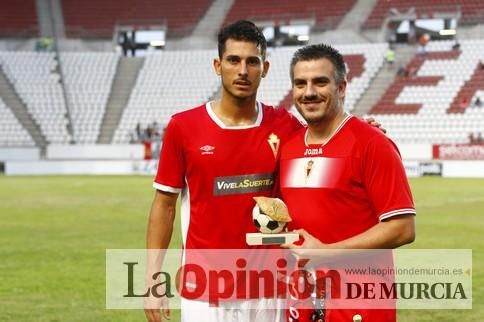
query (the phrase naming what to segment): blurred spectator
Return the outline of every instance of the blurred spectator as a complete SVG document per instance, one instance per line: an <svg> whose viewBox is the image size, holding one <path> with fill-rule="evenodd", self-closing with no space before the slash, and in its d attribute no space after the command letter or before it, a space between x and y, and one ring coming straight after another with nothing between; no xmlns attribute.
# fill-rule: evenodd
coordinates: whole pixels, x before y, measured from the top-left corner
<svg viewBox="0 0 484 322"><path fill-rule="evenodd" d="M482 137L482 133L478 133L475 139L475 144L483 144L484 142Z"/></svg>
<svg viewBox="0 0 484 322"><path fill-rule="evenodd" d="M135 31L133 31L129 33L125 31L126 32L122 32L121 37L121 39L119 40L123 53L124 56L128 56L129 53L131 53L131 56L135 57L136 52L136 48Z"/></svg>
<svg viewBox="0 0 484 322"><path fill-rule="evenodd" d="M52 38L48 37L42 37L44 38L40 38L35 44L35 50L38 51L52 51L54 48L54 41Z"/></svg>
<svg viewBox="0 0 484 322"><path fill-rule="evenodd" d="M159 157L160 152L162 145L162 141L164 136L165 128L159 122L154 121L145 127L140 123L137 123L135 128L129 133L129 144L144 144L144 156L145 160L155 159Z"/></svg>
<svg viewBox="0 0 484 322"><path fill-rule="evenodd" d="M481 108L483 103L482 102L479 96L478 95L474 103L474 107Z"/></svg>
<svg viewBox="0 0 484 322"><path fill-rule="evenodd" d="M388 65L388 67L392 68L395 60L395 52L392 46L390 45L386 53L386 61Z"/></svg>
<svg viewBox="0 0 484 322"><path fill-rule="evenodd" d="M478 132L480 133L474 134L476 133L469 133L469 144L484 144L484 139L482 137L482 133Z"/></svg>
<svg viewBox="0 0 484 322"><path fill-rule="evenodd" d="M123 53L124 56L128 56L128 51L130 47L130 41L129 41L127 32L123 32L122 35L121 45Z"/></svg>
<svg viewBox="0 0 484 322"><path fill-rule="evenodd" d="M130 49L132 57L135 57L136 55L137 44L136 43L136 35L135 37L136 31L132 31L131 33L130 42Z"/></svg>
<svg viewBox="0 0 484 322"><path fill-rule="evenodd" d="M402 66L400 66L397 72L397 76L400 77L408 77L409 75L408 69Z"/></svg>
<svg viewBox="0 0 484 322"><path fill-rule="evenodd" d="M152 126L151 124L153 131L153 136L160 137L161 131L161 129L160 124L155 121L153 121Z"/></svg>
<svg viewBox="0 0 484 322"><path fill-rule="evenodd" d="M459 49L460 51L460 43L456 40L455 44L452 46L452 50L458 51Z"/></svg>
<svg viewBox="0 0 484 322"><path fill-rule="evenodd" d="M469 133L468 140L470 145L471 144L475 144L475 140L474 133Z"/></svg>
<svg viewBox="0 0 484 322"><path fill-rule="evenodd" d="M418 47L419 55L424 56L426 56L427 52L426 51L426 46L429 40L430 40L430 36L427 34L423 34L419 37L418 42Z"/></svg>
<svg viewBox="0 0 484 322"><path fill-rule="evenodd" d="M144 141L151 141L153 134L153 129L150 124L149 126L148 124L148 126L145 131L145 136Z"/></svg>
<svg viewBox="0 0 484 322"><path fill-rule="evenodd" d="M137 140L141 140L142 134L141 124L138 122L135 129L136 138Z"/></svg>

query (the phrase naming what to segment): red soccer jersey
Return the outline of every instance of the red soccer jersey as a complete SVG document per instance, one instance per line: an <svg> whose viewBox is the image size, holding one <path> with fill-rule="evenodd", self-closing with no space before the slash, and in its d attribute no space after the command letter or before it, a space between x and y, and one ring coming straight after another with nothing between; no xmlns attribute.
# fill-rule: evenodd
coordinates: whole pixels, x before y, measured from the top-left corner
<svg viewBox="0 0 484 322"><path fill-rule="evenodd" d="M301 130L283 147L281 157L281 192L293 218L292 227L302 227L325 243L334 243L362 233L382 220L401 214L415 213L412 197L406 176L397 147L379 130L352 116L347 116L330 140L323 146L305 144L306 130Z"/></svg>
<svg viewBox="0 0 484 322"><path fill-rule="evenodd" d="M306 145L307 130L300 130L282 147L280 163L280 187L282 196L287 205L293 221L289 224L291 229L303 228L324 243L334 243L362 233L382 220L402 214L415 214L414 205L406 176L397 147L379 130L352 116L348 115L325 145ZM394 310L344 310L334 311L328 310L325 321L350 321L355 312L360 312L364 320L391 321L395 319ZM391 258L383 257L384 265L391 264Z"/></svg>
<svg viewBox="0 0 484 322"><path fill-rule="evenodd" d="M258 115L255 124L249 126L227 127L214 113L209 103L174 115L167 126L160 155L158 171L153 185L157 189L169 192L182 192L181 207L181 221L184 247L188 249L238 249L247 248L245 238L246 232L255 232L256 228L252 220L251 212L255 202L251 197L261 195L270 196L273 190L274 174L280 147L290 134L303 126L283 108L278 109L258 103Z"/></svg>

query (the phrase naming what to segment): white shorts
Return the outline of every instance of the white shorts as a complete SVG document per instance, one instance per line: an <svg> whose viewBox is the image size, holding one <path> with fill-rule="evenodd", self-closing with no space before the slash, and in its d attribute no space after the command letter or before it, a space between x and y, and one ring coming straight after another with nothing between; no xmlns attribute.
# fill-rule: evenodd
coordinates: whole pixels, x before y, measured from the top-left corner
<svg viewBox="0 0 484 322"><path fill-rule="evenodd" d="M268 322L285 322L285 307L286 301L282 299L265 298L240 301L220 302L218 306L209 306L209 302L189 300L181 298L181 322Z"/></svg>

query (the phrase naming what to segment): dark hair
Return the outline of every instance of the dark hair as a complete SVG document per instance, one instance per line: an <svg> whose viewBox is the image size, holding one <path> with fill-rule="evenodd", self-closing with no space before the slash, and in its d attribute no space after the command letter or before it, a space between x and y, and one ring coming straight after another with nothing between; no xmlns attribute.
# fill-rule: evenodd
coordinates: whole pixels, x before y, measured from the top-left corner
<svg viewBox="0 0 484 322"><path fill-rule="evenodd" d="M226 41L229 39L235 39L233 40L252 42L256 44L260 49L262 57L265 61L265 57L267 45L266 39L262 33L253 22L246 20L240 20L236 22L226 26L219 32L218 37L218 54L221 59L225 50Z"/></svg>
<svg viewBox="0 0 484 322"><path fill-rule="evenodd" d="M303 61L319 60L324 58L329 60L335 67L334 77L337 84L340 84L346 77L346 68L344 60L342 55L337 50L330 46L325 44L316 44L303 47L297 50L294 54L291 61L290 68L290 74L291 80L293 83L294 71L294 67L298 62Z"/></svg>

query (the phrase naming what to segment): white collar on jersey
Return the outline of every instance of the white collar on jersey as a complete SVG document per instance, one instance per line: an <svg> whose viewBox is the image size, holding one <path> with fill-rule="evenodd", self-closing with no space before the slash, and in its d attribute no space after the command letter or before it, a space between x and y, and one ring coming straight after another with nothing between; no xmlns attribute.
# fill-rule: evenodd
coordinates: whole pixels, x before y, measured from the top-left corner
<svg viewBox="0 0 484 322"><path fill-rule="evenodd" d="M215 113L212 108L211 103L212 102L208 102L205 104L207 112L209 116L217 125L223 129L237 130L240 129L247 129L257 127L261 124L263 117L262 105L260 102L256 102L257 114L257 118L254 124L249 125L233 126L227 126Z"/></svg>
<svg viewBox="0 0 484 322"><path fill-rule="evenodd" d="M338 126L335 131L334 131L326 142L326 143L320 145L323 146L329 143L332 138L340 131L347 122L347 121L353 117L354 116L350 114L346 112L345 111L346 116L345 117ZM308 138L308 130L307 128L304 137L304 142L306 147L308 147L309 146L307 138Z"/></svg>

